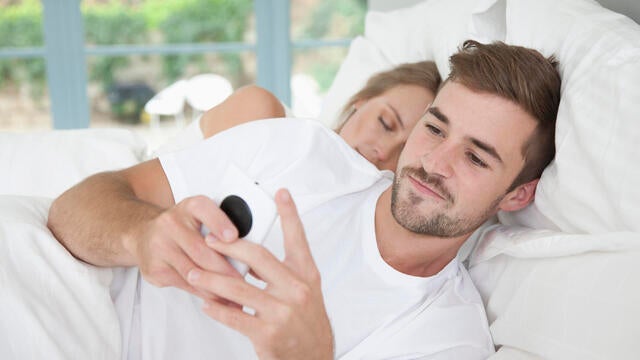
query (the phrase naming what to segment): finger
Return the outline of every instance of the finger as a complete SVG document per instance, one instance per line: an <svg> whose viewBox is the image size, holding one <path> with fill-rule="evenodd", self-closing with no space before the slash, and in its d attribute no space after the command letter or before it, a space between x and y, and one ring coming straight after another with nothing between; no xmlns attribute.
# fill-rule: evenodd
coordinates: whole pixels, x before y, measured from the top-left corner
<svg viewBox="0 0 640 360"><path fill-rule="evenodd" d="M297 280L296 276L292 274L289 268L281 262L271 253L265 247L245 240L241 239L232 243L227 243L220 241L215 241L209 245L215 250L221 254L239 261L249 266L258 277L267 283L272 284L292 282Z"/></svg>
<svg viewBox="0 0 640 360"><path fill-rule="evenodd" d="M203 311L209 316L215 320L253 339L254 334L260 327L262 323L259 319L246 313L240 309L234 307L226 306L220 303L207 301L203 306Z"/></svg>
<svg viewBox="0 0 640 360"><path fill-rule="evenodd" d="M308 267L309 264L314 264L310 249L306 237L302 223L298 214L297 209L287 189L280 189L276 194L276 201L277 209L281 219L281 225L283 233L286 258L294 262L299 269Z"/></svg>
<svg viewBox="0 0 640 360"><path fill-rule="evenodd" d="M242 279L233 278L215 273L206 272L195 269L189 273L188 280L190 285L197 289L206 291L220 297L241 305L251 307L257 311L270 313L266 310L275 308L279 306L278 301L266 292L248 283Z"/></svg>
<svg viewBox="0 0 640 360"><path fill-rule="evenodd" d="M175 270L184 281L187 281L187 277L189 272L193 269L198 267L181 248L177 248L166 256L165 260L169 266Z"/></svg>
<svg viewBox="0 0 640 360"><path fill-rule="evenodd" d="M264 283L264 281L254 270L250 268L248 271L249 274L258 280L263 281Z"/></svg>
<svg viewBox="0 0 640 360"><path fill-rule="evenodd" d="M209 301L218 303L221 305L229 307L233 307L239 309L243 309L243 306L239 304L233 302L217 296L212 295L212 297L204 299L206 301L204 302Z"/></svg>
<svg viewBox="0 0 640 360"><path fill-rule="evenodd" d="M177 234L177 242L188 258L192 260L197 266L208 271L215 272L238 278L243 276L221 255L206 245L200 233L184 229L185 230ZM213 237L213 235L209 233L208 237ZM185 276L189 269L186 269Z"/></svg>
<svg viewBox="0 0 640 360"><path fill-rule="evenodd" d="M215 297L216 295L202 290L193 288L188 282L188 275L191 270L198 269L197 265L191 261L189 257L178 248L167 260L168 266L175 270L176 277L167 278L170 282L171 285L182 289L204 299L211 297ZM235 273L232 277L238 278L242 278L237 271L233 269Z"/></svg>
<svg viewBox="0 0 640 360"><path fill-rule="evenodd" d="M163 287L170 286L178 288L199 297L205 297L206 294L197 289L192 286L169 264L164 265L170 270L163 272L162 279L158 280L150 277L145 273L141 272L146 281L155 286L159 287Z"/></svg>
<svg viewBox="0 0 640 360"><path fill-rule="evenodd" d="M183 205L188 211L188 213L195 217L198 223L205 225L214 236L225 241L233 241L238 239L238 232L235 226L224 212L218 207L213 200L205 196L198 196L187 199Z"/></svg>

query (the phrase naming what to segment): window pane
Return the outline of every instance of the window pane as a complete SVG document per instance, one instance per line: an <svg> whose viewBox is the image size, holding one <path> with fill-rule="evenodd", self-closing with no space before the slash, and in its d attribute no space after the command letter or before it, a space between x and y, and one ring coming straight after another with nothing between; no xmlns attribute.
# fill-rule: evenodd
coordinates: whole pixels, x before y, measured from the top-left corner
<svg viewBox="0 0 640 360"><path fill-rule="evenodd" d="M254 52L237 53L181 55L134 55L113 57L109 56L92 56L88 57L89 85L88 89L91 115L91 127L127 127L141 130L158 129L174 130L181 117L185 118L183 124L190 122L199 113L198 109L214 103L220 93L224 93L225 89L235 89L241 86L255 82L256 61ZM179 84L171 89L161 103L152 108L152 114L143 111L145 105L154 95L174 84ZM202 74L215 74L221 76L197 77L201 80L188 81ZM190 104L185 97L187 92L194 92L188 97L193 100ZM158 122L151 123L152 115L158 115Z"/></svg>
<svg viewBox="0 0 640 360"><path fill-rule="evenodd" d="M34 0L11 1L0 0L0 49L4 54L0 59L0 130L18 130L51 129L51 121L49 99L47 93L45 64L43 59L36 55L26 55L22 52L13 54L14 49L32 47L39 48L43 45L42 26L42 6L40 1Z"/></svg>
<svg viewBox="0 0 640 360"><path fill-rule="evenodd" d="M253 12L253 0L139 0L135 1L125 0L115 1L83 0L82 5L86 41L87 45L132 44L203 43L214 42L242 42L248 34L254 32L250 25Z"/></svg>
<svg viewBox="0 0 640 360"><path fill-rule="evenodd" d="M13 47L34 47L43 45L42 16L42 6L39 0L0 0L0 48Z"/></svg>
<svg viewBox="0 0 640 360"><path fill-rule="evenodd" d="M366 0L291 0L291 35L293 40L310 39L329 39L350 38L363 33L364 25L364 18L366 10Z"/></svg>
<svg viewBox="0 0 640 360"><path fill-rule="evenodd" d="M235 88L255 81L256 58L254 53L241 46L228 52L219 53L190 44L205 44L249 43L254 39L253 0L118 0L112 1L82 0L85 37L88 51L89 95L92 127L118 126L131 127L141 130L168 128L175 129L176 118L184 117L183 123L188 123L198 111L186 101L181 108L176 101L176 97L184 96L184 82L198 75L212 73L225 78L218 82L212 77L199 77L200 82L190 82L191 86L214 86ZM142 111L147 101L156 94L176 83L169 91L170 99L163 103L156 102L151 108L158 113L157 117ZM104 55L103 48L91 53L95 46L132 45L139 47ZM208 103L206 97L201 96L201 107Z"/></svg>
<svg viewBox="0 0 640 360"><path fill-rule="evenodd" d="M344 47L322 47L324 48L306 49L299 49L294 51L293 65L291 85L292 85L292 108L293 112L296 116L316 118L319 115L323 99L331 84L342 62L346 56L348 49Z"/></svg>

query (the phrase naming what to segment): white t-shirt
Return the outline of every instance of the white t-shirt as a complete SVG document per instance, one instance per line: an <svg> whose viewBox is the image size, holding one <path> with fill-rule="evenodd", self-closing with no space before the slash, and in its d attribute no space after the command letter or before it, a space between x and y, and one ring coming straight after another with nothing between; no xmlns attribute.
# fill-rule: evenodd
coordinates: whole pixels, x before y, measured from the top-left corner
<svg viewBox="0 0 640 360"><path fill-rule="evenodd" d="M296 119L278 119L254 122L231 129L184 151L161 156L160 160L171 186L176 202L193 195L204 194L212 197L229 164L234 164L272 196L280 187L288 188L298 206L313 256L321 274L325 304L334 331L337 359L484 359L494 351L482 302L465 269L455 259L436 275L426 278L411 276L397 271L384 262L377 248L374 223L376 203L381 193L391 185L392 173L380 171L346 144L339 136L316 122ZM201 300L185 292L171 288L158 289L142 280L139 284L139 320L130 329L123 329L123 334L132 333L132 345L125 345L131 355L140 350L143 359L252 359L257 357L247 338L207 317L201 310ZM284 255L280 223L276 221L263 245L281 259ZM248 276L248 280L259 285L258 281Z"/></svg>

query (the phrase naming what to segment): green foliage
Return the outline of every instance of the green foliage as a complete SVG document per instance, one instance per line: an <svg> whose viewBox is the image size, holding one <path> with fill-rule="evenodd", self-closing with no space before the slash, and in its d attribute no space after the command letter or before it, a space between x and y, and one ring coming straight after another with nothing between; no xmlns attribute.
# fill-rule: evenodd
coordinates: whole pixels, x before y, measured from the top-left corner
<svg viewBox="0 0 640 360"><path fill-rule="evenodd" d="M253 2L252 0L190 0L180 2L181 6L175 6L172 12L158 24L159 29L167 43L190 43L242 41ZM191 62L202 63L203 55L172 55L164 57L164 73L171 81L181 76L187 64ZM227 72L240 76L243 71L240 59L237 55L226 55L222 58L226 60Z"/></svg>
<svg viewBox="0 0 640 360"><path fill-rule="evenodd" d="M307 17L306 23L302 28L302 34L299 36L304 39L310 39L354 37L364 32L364 20L366 12L367 0L324 0L319 2L316 10ZM336 53L329 49L323 50L324 54L321 61L315 61L310 65L309 74L318 82L320 92L326 92L329 88L338 70L344 55ZM341 26L333 28L335 24L341 24Z"/></svg>
<svg viewBox="0 0 640 360"><path fill-rule="evenodd" d="M111 0L106 2L84 2L82 6L86 42L89 46L94 45L162 43L242 42L248 25L255 0L149 0L130 2ZM323 0L305 22L303 38L321 38L335 35L333 25L336 21L347 26L346 35L343 27L339 37L356 35L363 32L366 0ZM42 23L42 6L40 0L23 0L17 5L4 5L0 12L0 47L43 46ZM43 93L46 72L43 59L0 59L0 87L10 83L28 83L34 98ZM95 56L90 58L90 79L99 82L105 91L114 84L117 70L129 66L129 56ZM169 82L181 77L189 64L193 64L206 71L207 65L203 55L177 55L163 56L163 74ZM337 62L327 61L312 67L311 72L324 91L329 86L338 66ZM247 77L239 54L221 54L220 58L232 80ZM135 2L138 5L122 5Z"/></svg>
<svg viewBox="0 0 640 360"><path fill-rule="evenodd" d="M5 47L14 48L42 46L43 42L41 16L42 9L38 2L33 1L26 1L20 6L9 6L0 13L0 48ZM40 59L0 59L0 87L9 83L22 82L29 83L31 94L36 98L40 97L43 92L46 74L44 61Z"/></svg>
<svg viewBox="0 0 640 360"><path fill-rule="evenodd" d="M317 10L308 17L307 24L304 28L302 38L315 39L337 35L331 33L333 24L332 17L334 17L347 25L346 33L339 34L339 37L352 37L364 33L364 19L366 11L366 0L324 0L319 3Z"/></svg>
<svg viewBox="0 0 640 360"><path fill-rule="evenodd" d="M85 40L87 44L96 45L128 44L143 43L148 39L145 18L140 12L115 2L104 5L87 6L83 8L83 13L85 33ZM89 76L91 80L99 81L105 91L113 85L115 80L114 76L117 69L126 67L129 63L129 58L121 56L102 56L95 59L92 64Z"/></svg>
<svg viewBox="0 0 640 360"><path fill-rule="evenodd" d="M338 71L340 66L340 62L331 62L329 63L315 63L312 67L310 71L311 76L317 81L320 92L324 93L327 92L333 81Z"/></svg>

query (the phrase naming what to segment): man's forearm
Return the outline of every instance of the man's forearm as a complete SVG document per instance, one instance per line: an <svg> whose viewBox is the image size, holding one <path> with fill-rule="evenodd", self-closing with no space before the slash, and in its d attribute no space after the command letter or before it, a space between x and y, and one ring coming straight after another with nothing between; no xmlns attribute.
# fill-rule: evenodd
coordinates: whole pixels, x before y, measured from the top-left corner
<svg viewBox="0 0 640 360"><path fill-rule="evenodd" d="M148 221L154 218L163 210L159 207L139 200L135 195L132 189L123 177L116 173L102 173L90 177L67 191L54 201L49 212L48 226L60 243L68 249L75 257L92 264L99 266L130 266L137 265L133 252L131 239L135 238Z"/></svg>

